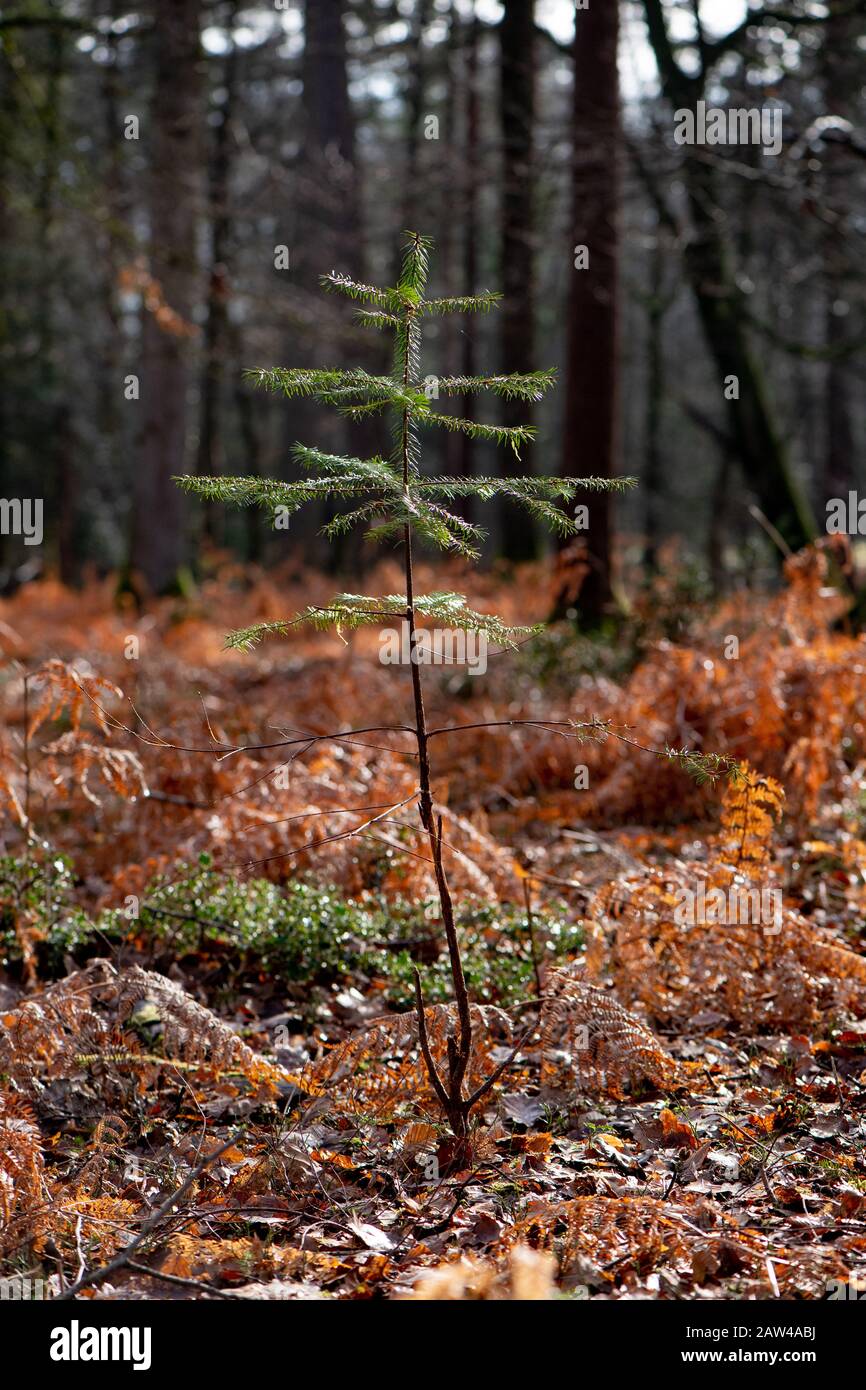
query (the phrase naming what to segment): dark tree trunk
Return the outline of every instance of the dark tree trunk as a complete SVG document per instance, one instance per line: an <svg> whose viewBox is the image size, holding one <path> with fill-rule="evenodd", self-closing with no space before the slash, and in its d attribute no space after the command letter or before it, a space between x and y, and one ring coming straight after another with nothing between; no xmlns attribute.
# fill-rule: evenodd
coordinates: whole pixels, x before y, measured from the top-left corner
<svg viewBox="0 0 866 1390"><path fill-rule="evenodd" d="M305 129L303 194L305 210L304 223L318 224L319 240L308 247L298 247L302 262L314 267L318 275L323 255L332 257L335 268L357 273L360 207L356 151L355 116L350 102L342 0L307 0L304 15L304 48L302 70Z"/></svg>
<svg viewBox="0 0 866 1390"><path fill-rule="evenodd" d="M823 475L823 504L830 498L846 497L856 480L856 449L852 414L853 410L852 390L849 376L850 366L843 356L831 356L827 369L825 388L825 406L826 436ZM836 301L844 289L836 282L830 269L826 290L827 300L825 311L825 345L830 350L839 347L846 334L846 319L836 311Z"/></svg>
<svg viewBox="0 0 866 1390"><path fill-rule="evenodd" d="M197 143L200 127L199 32L200 0L172 0L172 5L158 7L151 41L154 47L155 76L152 106L144 131L150 142L150 273L160 284L163 303L188 324L194 301ZM140 466L136 472L131 563L156 593L172 587L185 558L181 496L172 476L185 472L189 336L163 322L145 307L142 337L141 398L143 433Z"/></svg>
<svg viewBox="0 0 866 1390"><path fill-rule="evenodd" d="M230 197L231 137L237 78L237 54L233 32L237 4L231 2L227 19L230 46L225 60L221 83L222 101L217 110L208 170L208 211L210 240L207 272L208 282L201 384L198 452L196 470L199 475L218 475L222 470L220 416L227 329L229 282L228 260L231 231ZM203 510L205 536L212 541L219 541L221 509L206 503Z"/></svg>
<svg viewBox="0 0 866 1390"><path fill-rule="evenodd" d="M663 471L660 438L665 385L664 380L663 329L666 306L664 291L664 253L662 226L658 225L652 254L647 312L647 386L643 478L645 528L644 565L650 576L657 570L661 528L660 522L662 507Z"/></svg>
<svg viewBox="0 0 866 1390"><path fill-rule="evenodd" d="M460 86L459 50L464 33L454 0L448 9L448 32L443 80L442 117L440 138L436 146L437 157L435 166L436 192L440 206L453 197L454 171L466 154L458 143L457 129ZM439 237L439 256L444 284L460 283L460 207L442 221ZM442 320L440 358L442 370L450 374L458 371L461 352L460 320L454 315L448 315ZM460 473L462 458L461 431L448 431L443 442L445 471L452 475Z"/></svg>
<svg viewBox="0 0 866 1390"><path fill-rule="evenodd" d="M769 403L762 372L751 346L730 259L730 253L714 211L715 201L713 170L687 153L685 161L685 181L695 235L685 248L685 263L695 295L702 327L719 375L719 393L728 379L736 377L740 398L728 401L729 427L747 477L765 515L793 551L799 549L814 536L814 526L806 500L792 472L787 452Z"/></svg>
<svg viewBox="0 0 866 1390"><path fill-rule="evenodd" d="M103 306L103 327L97 365L98 425L104 473L106 477L104 496L114 515L123 516L129 506L130 472L117 470L113 462L133 431L124 429L127 406L120 389L127 369L128 342L122 329L119 296L120 269L129 252L124 245L131 218L129 183L124 174L125 141L122 137L121 74L119 51L119 36L112 27L104 37L108 56L101 70L101 89L104 141L103 195L107 212L99 244L100 294ZM119 18L120 0L106 0L102 10L106 18L112 20Z"/></svg>
<svg viewBox="0 0 866 1390"><path fill-rule="evenodd" d="M571 268L568 304L562 464L563 475L611 477L618 471L619 435L619 215L621 143L621 115L617 61L619 30L618 4L613 1L576 10L572 143L570 259L575 260L575 246L588 248L588 268ZM577 500L589 508L589 526L585 537L588 570L577 598L580 625L595 628L612 609L611 558L612 516L610 494L594 493ZM554 612L560 617L568 599L558 596Z"/></svg>
<svg viewBox="0 0 866 1390"><path fill-rule="evenodd" d="M261 477L263 473L262 462L262 449L258 419L258 397L243 379L243 357L242 336L238 327L229 323L228 332L232 369L233 392L240 437L245 463L242 471L244 476ZM252 507L246 509L245 538L245 557L251 563L258 564L262 562L264 554L263 534L264 520L258 508Z"/></svg>
<svg viewBox="0 0 866 1390"><path fill-rule="evenodd" d="M73 435L69 406L58 395L58 362L60 346L56 308L59 298L62 259L54 238L57 186L62 154L63 80L65 61L65 38L61 29L53 28L47 36L48 50L47 78L40 116L44 141L37 197L38 234L42 267L42 291L37 312L39 377L42 397L52 417L46 449L52 474L46 511L46 531L57 557L58 571L63 582L74 583L75 575L69 542L74 529L75 488L72 483L75 471Z"/></svg>
<svg viewBox="0 0 866 1390"><path fill-rule="evenodd" d="M355 114L350 100L347 52L342 0L307 0L305 7L305 43L302 67L305 132L303 159L302 205L299 214L299 269L305 286L311 290L321 270L334 268L363 279L365 261L359 174L357 165ZM379 443L377 421L347 422L342 439L337 429L330 443L336 451L345 446L351 455L365 457L375 452ZM320 558L333 571L359 566L361 539L356 531L329 545ZM383 369L372 338L366 348L353 348L354 361L372 372ZM289 423L291 442L298 438L298 429L312 414L294 402ZM322 509L325 521L335 514L331 506ZM323 439L320 428L319 440L328 448L327 435ZM293 345L292 358L299 358Z"/></svg>
<svg viewBox="0 0 866 1390"><path fill-rule="evenodd" d="M12 134L17 122L16 104L13 97L12 72L10 61L4 47L0 45L0 186L6 186L11 162ZM10 427L14 397L12 373L7 370L0 374L0 495L7 496L12 489L10 462L13 455ZM10 345L14 336L14 320L7 308L13 280L7 257L3 255L0 259L0 305L4 306L0 318L0 354L5 365L10 357ZM14 224L8 199L0 199L0 243L9 247L13 244ZM12 548L0 529L0 586L3 582L7 554Z"/></svg>
<svg viewBox="0 0 866 1390"><path fill-rule="evenodd" d="M64 583L72 585L80 580L80 538L78 525L80 481L76 464L77 444L71 409L67 403L61 403L55 413L51 431L55 474L53 490L57 505L56 538L58 572Z"/></svg>
<svg viewBox="0 0 866 1390"><path fill-rule="evenodd" d="M836 222L826 228L824 241L825 345L830 354L826 372L824 399L825 433L821 509L829 498L844 497L857 481L854 417L854 394L850 363L843 349L844 341L849 334L850 316L839 312L838 305L848 302L852 290L846 239L851 230L847 219L840 225ZM825 110L855 123L858 119L861 64L857 58L858 31L863 29L863 20L851 16L831 15L826 24L822 54ZM846 182L851 173L851 161L844 153L839 160L838 153L831 144L825 149L827 198L831 207L840 199L844 203Z"/></svg>
<svg viewBox="0 0 866 1390"><path fill-rule="evenodd" d="M426 79L423 38L430 16L431 0L416 0L412 29L407 54L407 75L404 87L404 101L406 128L406 161L402 205L403 230L417 230L424 211L420 194L422 184L419 158L421 145Z"/></svg>
<svg viewBox="0 0 866 1390"><path fill-rule="evenodd" d="M533 135L535 111L535 31L534 0L508 0L499 28L500 58L500 117L503 147L501 227L501 281L504 299L501 309L503 372L530 372L534 366L534 337ZM504 505L501 515L503 554L511 561L528 560L537 554L537 532L524 515L512 506ZM503 423L510 426L531 421L526 402L504 402L502 413ZM502 472L514 474L530 471L529 458L521 462L511 453L502 455Z"/></svg>
<svg viewBox="0 0 866 1390"><path fill-rule="evenodd" d="M684 145L683 176L693 230L684 252L686 271L696 302L706 341L719 376L719 391L723 396L726 378L737 377L739 399L728 399L729 428L747 478L765 515L793 551L805 545L815 534L810 508L790 467L787 452L770 405L763 375L752 350L732 264L731 248L718 213L714 168L701 158L701 150ZM687 75L677 62L668 35L662 0L644 0L648 30L666 98L675 109L693 108L703 91L704 81Z"/></svg>
<svg viewBox="0 0 866 1390"><path fill-rule="evenodd" d="M714 593L718 595L724 591L726 579L724 557L725 540L728 518L728 505L730 494L730 484L733 460L731 450L723 444L721 457L718 467L713 489L707 552L709 571Z"/></svg>
<svg viewBox="0 0 866 1390"><path fill-rule="evenodd" d="M464 221L463 234L463 283L470 294L478 289L478 258L477 254L478 220L476 177L480 146L479 54L481 28L478 19L473 15L466 36L464 66L465 100L465 156L463 170ZM475 326L472 315L466 314L462 322L462 354L459 369L464 376L476 375ZM464 432L456 436L460 446L459 473L469 478L474 472L474 441ZM471 392L461 397L461 417L467 419L474 419L475 397ZM463 514L469 519L472 515L471 499L466 499Z"/></svg>

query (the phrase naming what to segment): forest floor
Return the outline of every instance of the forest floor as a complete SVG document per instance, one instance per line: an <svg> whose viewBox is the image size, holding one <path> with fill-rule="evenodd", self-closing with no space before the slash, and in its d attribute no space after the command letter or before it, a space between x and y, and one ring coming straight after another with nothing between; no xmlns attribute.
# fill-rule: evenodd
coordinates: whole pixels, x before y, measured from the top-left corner
<svg viewBox="0 0 866 1390"><path fill-rule="evenodd" d="M485 676L426 669L428 705L434 778L473 1009L472 1085L519 1049L477 1109L469 1154L454 1148L419 1058L412 972L421 970L434 1049L441 1058L454 1014L428 847L418 832L408 670L379 664L375 636L296 635L244 655L222 649L226 630L290 613L331 593L327 576L287 572L254 578L226 564L190 598L123 610L108 580L72 592L45 580L0 603L0 1276L30 1275L95 1298L835 1298L866 1271L866 639L845 633L820 551L790 560L783 590L704 605L670 579L640 601L617 641L590 642L558 627L513 653L492 656ZM544 576L529 569L515 582L422 572L418 582L466 588L471 602L519 623L544 617ZM683 748L736 764L740 778L690 776ZM742 886L764 894L758 920L727 911ZM393 593L400 581L383 565L374 584ZM703 905L690 925L679 909L695 897Z"/></svg>

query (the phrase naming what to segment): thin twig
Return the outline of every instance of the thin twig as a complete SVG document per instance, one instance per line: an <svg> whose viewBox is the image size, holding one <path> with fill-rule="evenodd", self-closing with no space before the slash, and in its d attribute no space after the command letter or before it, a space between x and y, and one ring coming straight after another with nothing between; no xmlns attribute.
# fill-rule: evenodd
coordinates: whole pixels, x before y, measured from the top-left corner
<svg viewBox="0 0 866 1390"><path fill-rule="evenodd" d="M535 980L537 998L540 999L543 992L534 929L534 922L531 898L531 879L527 876L522 879L527 921L527 926L530 943L531 956Z"/></svg>
<svg viewBox="0 0 866 1390"><path fill-rule="evenodd" d="M473 1107L489 1091L511 1063L537 1026L534 1022L523 1034L516 1045L505 1059L494 1071L471 1095L466 1102L467 1110Z"/></svg>
<svg viewBox="0 0 866 1390"><path fill-rule="evenodd" d="M431 1052L427 1030L420 975L416 966L414 972L416 1010L418 1022L420 1047L427 1071L438 1098L446 1111L450 1108L449 1096L436 1068Z"/></svg>
<svg viewBox="0 0 866 1390"><path fill-rule="evenodd" d="M114 1272L127 1266L129 1258L177 1202L183 1198L206 1168L237 1142L241 1135L239 1130L211 1153L205 1156L188 1175L178 1189L165 1200L147 1220L132 1241L107 1264L81 1276L77 1281L57 1297L56 1301L73 1299L83 1288L99 1286Z"/></svg>
<svg viewBox="0 0 866 1390"><path fill-rule="evenodd" d="M190 1278L179 1276L153 1269L148 1266L131 1260L126 1260L126 1266L129 1270L172 1285L189 1288L219 1299L223 1299L245 1301L242 1297L235 1293L217 1288L204 1282Z"/></svg>

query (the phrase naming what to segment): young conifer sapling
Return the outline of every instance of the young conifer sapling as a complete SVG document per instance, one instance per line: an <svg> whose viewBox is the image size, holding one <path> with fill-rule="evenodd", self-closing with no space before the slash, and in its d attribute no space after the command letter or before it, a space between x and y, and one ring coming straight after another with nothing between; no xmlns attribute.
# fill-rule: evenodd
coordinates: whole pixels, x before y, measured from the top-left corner
<svg viewBox="0 0 866 1390"><path fill-rule="evenodd" d="M290 516L308 502L320 500L352 504L322 527L331 539L364 522L371 540L397 541L402 549L406 592L382 597L340 593L325 607L310 607L286 620L262 623L228 635L227 646L248 649L267 635L284 634L300 623L341 632L392 621L404 623L408 632L413 704L412 730L417 748L418 784L415 796L423 835L428 840L449 957L457 1023L447 1042L447 1067L438 1066L430 1047L420 977L416 969L415 984L419 1044L430 1082L460 1148L468 1149L471 1111L498 1079L511 1057L471 1092L466 1087L473 1027L451 892L443 854L442 821L431 790L431 743L461 728L429 729L426 717L419 645L418 619L465 633L473 632L499 647L512 648L537 629L510 626L498 617L471 610L464 596L442 591L417 594L412 549L415 538L446 551L476 560L484 531L451 509L459 498L507 498L560 535L575 532L574 522L562 505L581 490L621 490L635 483L633 478L497 477L428 477L420 469L420 441L424 430L442 428L518 449L535 436L531 427L479 423L435 410L420 373L423 322L434 315L490 312L501 296L488 292L448 298L425 298L431 241L417 233L407 233L398 284L382 289L333 272L322 277L322 286L358 302L361 323L394 334L394 365L390 375L374 375L360 369L259 369L246 374L266 388L291 398L307 397L332 406L351 420L387 411L393 423L394 445L389 457L362 459L332 455L298 443L293 451L296 462L311 474L300 481L239 477L186 476L177 480L184 489L206 500L264 507L273 518ZM507 375L438 377L438 392L446 396L488 391L505 398L538 401L554 382L552 370Z"/></svg>

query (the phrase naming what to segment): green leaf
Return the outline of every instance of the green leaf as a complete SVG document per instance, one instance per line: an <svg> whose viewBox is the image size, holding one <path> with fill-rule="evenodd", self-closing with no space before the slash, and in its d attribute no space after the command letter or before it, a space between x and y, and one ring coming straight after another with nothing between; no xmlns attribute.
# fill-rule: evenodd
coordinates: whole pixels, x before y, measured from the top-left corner
<svg viewBox="0 0 866 1390"><path fill-rule="evenodd" d="M354 526L390 509L390 501L386 498L379 498L349 512L343 513L333 518L321 528L320 534L329 539L348 533Z"/></svg>
<svg viewBox="0 0 866 1390"><path fill-rule="evenodd" d="M306 397L323 398L342 382L342 373L334 369L307 369L256 368L245 370L243 374L246 379L275 393L280 393L289 397Z"/></svg>
<svg viewBox="0 0 866 1390"><path fill-rule="evenodd" d="M528 626L511 626L495 615L483 614L468 607L464 596L451 592L438 591L428 595L422 595L415 599L416 615L426 618L434 619L443 626L486 634L487 638L496 645L511 648L516 647L521 639L542 631L542 625Z"/></svg>
<svg viewBox="0 0 866 1390"><path fill-rule="evenodd" d="M520 501L525 496L570 499L581 490L611 491L623 491L636 485L638 480L630 476L619 476L611 478L577 478L543 474L518 477L449 477L420 478L412 485L415 492L430 493L447 497L477 496L485 500L497 495L511 495Z"/></svg>

